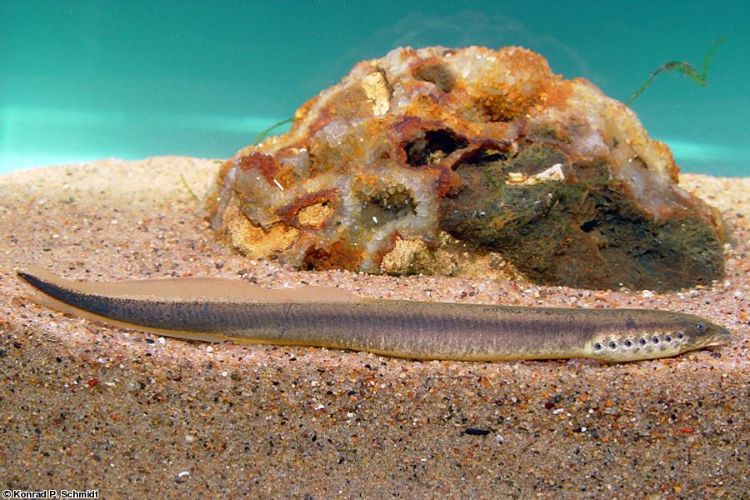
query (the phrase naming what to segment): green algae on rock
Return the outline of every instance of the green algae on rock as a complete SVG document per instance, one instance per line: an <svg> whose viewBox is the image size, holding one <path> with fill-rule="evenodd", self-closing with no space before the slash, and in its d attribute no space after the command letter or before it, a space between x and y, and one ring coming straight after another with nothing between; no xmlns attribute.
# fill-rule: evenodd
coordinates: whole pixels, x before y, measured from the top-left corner
<svg viewBox="0 0 750 500"><path fill-rule="evenodd" d="M722 276L723 256L721 233L712 226L712 221L702 216L695 199L679 191L669 191L670 201L680 210L662 221L643 210L627 181L610 179L607 165L601 162L575 162L553 145L530 142L515 155L496 157L491 161L475 160L459 164L456 169L464 185L456 195L443 198L441 209L441 227L456 238L498 251L527 276L536 282L591 288L609 288L619 286L660 290L687 287ZM542 169L547 165L555 165L553 181Z"/></svg>
<svg viewBox="0 0 750 500"><path fill-rule="evenodd" d="M678 169L667 146L649 137L633 112L583 79L566 80L551 72L544 57L522 48L507 47L498 51L477 47L458 49L435 47L422 49L398 48L383 58L360 62L344 80L309 101L297 111L291 132L245 148L223 165L207 204L213 227L243 253L254 258L276 257L289 264L308 269L340 269L398 274L421 272L461 275L471 259L480 260L489 253L498 254L535 282L594 288L632 287L665 290L709 282L723 276L724 227L718 212L677 186Z"/></svg>

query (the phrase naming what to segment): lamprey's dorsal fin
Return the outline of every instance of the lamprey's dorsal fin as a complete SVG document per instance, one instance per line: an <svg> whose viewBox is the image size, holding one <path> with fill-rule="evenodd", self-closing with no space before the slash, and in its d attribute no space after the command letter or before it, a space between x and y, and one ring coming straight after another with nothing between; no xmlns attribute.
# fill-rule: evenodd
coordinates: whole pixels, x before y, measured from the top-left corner
<svg viewBox="0 0 750 500"><path fill-rule="evenodd" d="M295 303L314 302L349 303L363 300L355 295L340 289L308 286L284 289L264 289L240 280L205 278L183 278L112 282L81 282L63 279L43 269L34 267L23 271L17 271L18 276L35 290L35 300L40 304L65 313L123 328L132 329L189 340L213 342L231 339L222 333L189 331L149 327L140 324L117 320L90 311L66 302L65 295L72 294L137 300L145 307L156 302L225 302L241 304L254 303Z"/></svg>
<svg viewBox="0 0 750 500"><path fill-rule="evenodd" d="M266 303L347 302L358 302L363 299L342 289L328 287L305 286L290 288L268 289L252 285L242 280L237 280L214 278L175 278L140 280L132 280L116 282L81 282L63 279L41 268L32 267L27 270L17 272L18 276L33 287L43 291L46 284L64 289L90 295L170 301L187 300L219 301L245 303L259 302Z"/></svg>

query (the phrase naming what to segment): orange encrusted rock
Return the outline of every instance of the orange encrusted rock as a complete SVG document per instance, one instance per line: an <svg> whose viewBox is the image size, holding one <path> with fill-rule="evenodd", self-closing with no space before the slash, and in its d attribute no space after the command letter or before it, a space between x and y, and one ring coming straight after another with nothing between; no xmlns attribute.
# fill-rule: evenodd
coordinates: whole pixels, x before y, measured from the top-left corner
<svg viewBox="0 0 750 500"><path fill-rule="evenodd" d="M552 73L543 56L519 47L451 49L432 47L395 49L382 58L358 63L340 83L322 92L297 110L291 132L243 149L223 165L207 204L213 227L249 257L276 257L294 266L313 269L339 268L366 272L459 274L490 254L499 256L536 282L598 288L626 286L659 290L688 286L722 276L724 230L719 213L676 185L679 171L667 146L650 138L633 112L585 79L566 80Z"/></svg>

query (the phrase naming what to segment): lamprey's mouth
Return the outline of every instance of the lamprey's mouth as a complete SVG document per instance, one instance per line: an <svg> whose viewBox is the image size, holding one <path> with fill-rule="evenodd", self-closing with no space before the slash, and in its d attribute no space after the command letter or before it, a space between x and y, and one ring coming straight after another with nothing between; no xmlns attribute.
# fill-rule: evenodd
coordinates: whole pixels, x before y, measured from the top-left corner
<svg viewBox="0 0 750 500"><path fill-rule="evenodd" d="M716 347L724 345L730 342L731 338L731 333L728 329L721 327L716 326L717 331L709 341L705 345L705 347Z"/></svg>

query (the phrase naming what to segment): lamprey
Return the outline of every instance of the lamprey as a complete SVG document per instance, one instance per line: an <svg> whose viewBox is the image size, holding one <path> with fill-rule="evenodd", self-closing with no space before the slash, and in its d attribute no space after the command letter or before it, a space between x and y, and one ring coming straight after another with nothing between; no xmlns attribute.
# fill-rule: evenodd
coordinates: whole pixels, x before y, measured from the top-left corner
<svg viewBox="0 0 750 500"><path fill-rule="evenodd" d="M482 361L525 359L590 358L611 362L623 362L674 356L687 351L723 344L729 339L729 331L698 316L668 311L639 309L585 309L524 307L388 300L361 298L335 288L309 287L271 290L253 286L243 281L205 278L183 278L109 283L67 281L42 270L18 271L19 277L41 293L40 302L61 311L119 326L190 340L243 342L267 344L311 346L364 351L401 358Z"/></svg>

